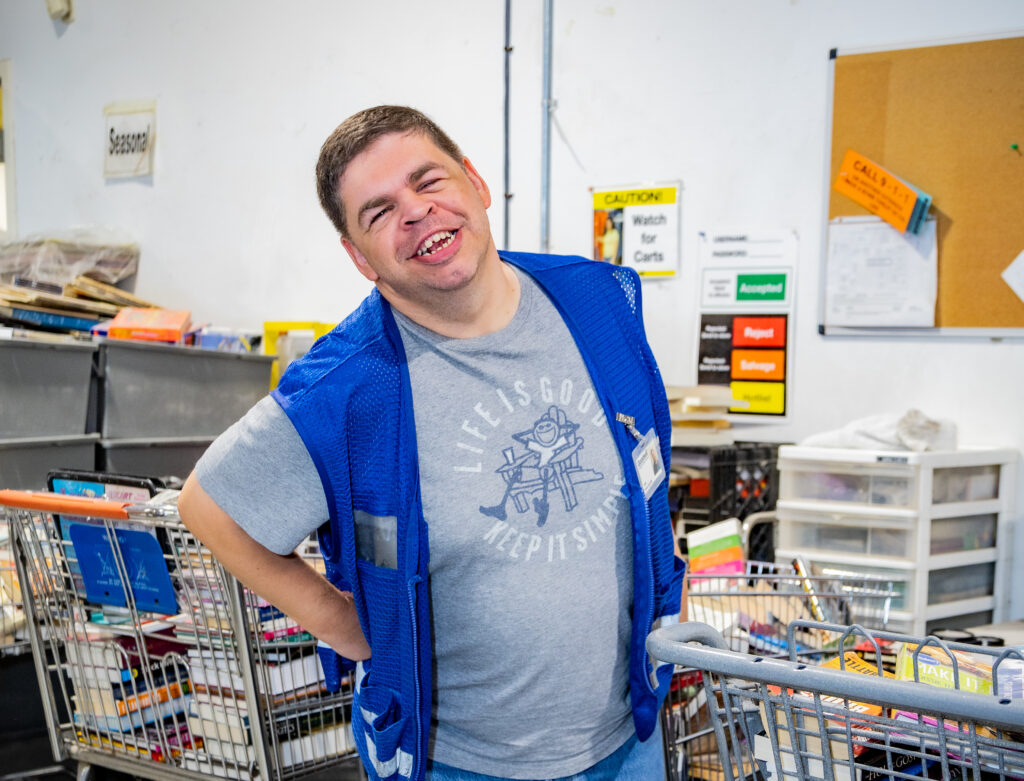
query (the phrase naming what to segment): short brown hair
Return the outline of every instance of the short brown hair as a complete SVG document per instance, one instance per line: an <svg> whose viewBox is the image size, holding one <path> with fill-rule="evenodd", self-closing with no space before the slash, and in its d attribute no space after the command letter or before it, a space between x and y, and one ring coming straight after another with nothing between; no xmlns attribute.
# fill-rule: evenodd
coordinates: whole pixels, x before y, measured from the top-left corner
<svg viewBox="0 0 1024 781"><path fill-rule="evenodd" d="M393 133L407 134L417 132L425 134L445 153L462 165L463 157L461 150L440 127L420 111L406 106L382 105L360 111L342 122L331 134L322 145L316 169L317 188L321 206L342 237L348 238L345 210L338 193L339 182L349 163L376 140L385 135Z"/></svg>

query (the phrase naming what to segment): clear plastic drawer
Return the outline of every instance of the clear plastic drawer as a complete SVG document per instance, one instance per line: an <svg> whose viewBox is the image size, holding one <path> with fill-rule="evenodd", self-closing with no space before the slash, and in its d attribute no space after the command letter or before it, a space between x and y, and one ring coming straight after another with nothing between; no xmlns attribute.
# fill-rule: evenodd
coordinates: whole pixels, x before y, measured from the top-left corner
<svg viewBox="0 0 1024 781"><path fill-rule="evenodd" d="M933 570L929 574L927 603L930 605L988 596L993 595L995 579L995 562L985 562L964 566Z"/></svg>
<svg viewBox="0 0 1024 781"><path fill-rule="evenodd" d="M933 519L931 527L930 554L935 555L996 547L997 515L993 513L971 516Z"/></svg>
<svg viewBox="0 0 1024 781"><path fill-rule="evenodd" d="M808 500L876 505L891 508L917 508L917 474L915 468L904 465L839 463L829 464L780 460L780 498L790 500Z"/></svg>
<svg viewBox="0 0 1024 781"><path fill-rule="evenodd" d="M995 562L983 562L975 564L934 570L928 574L927 605L935 605L993 595L995 580ZM911 570L864 565L859 564L855 561L833 562L816 560L812 554L806 557L812 574L833 577L845 575L861 576L868 575L892 581L893 589L897 595L890 606L894 610L912 609L914 605L915 590L913 580L915 573Z"/></svg>
<svg viewBox="0 0 1024 781"><path fill-rule="evenodd" d="M894 610L910 609L913 605L914 587L913 580L914 574L913 570L862 565L852 562L832 562L815 560L812 555L805 558L812 574L828 577L857 577L870 576L879 578L890 585L895 595L890 606Z"/></svg>
<svg viewBox="0 0 1024 781"><path fill-rule="evenodd" d="M806 550L876 557L911 559L915 557L916 532L915 519L911 518L900 519L838 513L821 513L779 507L778 512L779 546L786 549Z"/></svg>
<svg viewBox="0 0 1024 781"><path fill-rule="evenodd" d="M998 499L1000 467L998 464L942 468L936 468L933 475L932 502L937 504Z"/></svg>

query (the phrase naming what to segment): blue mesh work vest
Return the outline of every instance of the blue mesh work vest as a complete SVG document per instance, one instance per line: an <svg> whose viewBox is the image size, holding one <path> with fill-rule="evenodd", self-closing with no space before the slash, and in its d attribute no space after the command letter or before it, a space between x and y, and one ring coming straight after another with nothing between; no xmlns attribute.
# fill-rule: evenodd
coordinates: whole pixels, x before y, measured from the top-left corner
<svg viewBox="0 0 1024 781"><path fill-rule="evenodd" d="M429 547L418 488L418 464L411 389L402 342L389 305L375 290L341 325L319 340L304 358L290 365L273 394L300 434L318 470L330 512L330 521L319 532L329 579L342 590L351 591L373 658L356 667L356 696L352 711L353 736L371 779L424 779L431 711L432 674L428 576ZM663 384L644 334L638 276L631 270L580 258L502 252L500 257L529 273L552 300L574 338L604 408L623 463L633 520L634 597L630 671L631 701L637 735L644 740L652 734L673 668L667 664L654 671L643 643L656 620L679 612L684 564L674 556L665 480L646 502L633 465L634 436L616 418L616 412L633 417L641 434L654 428L660 438L663 462L669 464L671 427ZM567 697L576 682L566 681Z"/></svg>

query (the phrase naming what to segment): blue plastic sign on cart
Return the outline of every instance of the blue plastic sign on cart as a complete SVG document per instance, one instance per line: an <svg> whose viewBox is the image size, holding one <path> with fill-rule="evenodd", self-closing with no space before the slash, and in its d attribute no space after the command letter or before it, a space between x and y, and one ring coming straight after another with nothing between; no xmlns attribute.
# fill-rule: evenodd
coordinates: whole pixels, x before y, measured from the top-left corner
<svg viewBox="0 0 1024 781"><path fill-rule="evenodd" d="M177 600L159 541L147 531L114 528L113 532L125 566L136 610L172 614L178 612ZM127 607L126 588L117 567L114 547L105 526L74 524L69 531L84 582L87 600L101 604Z"/></svg>

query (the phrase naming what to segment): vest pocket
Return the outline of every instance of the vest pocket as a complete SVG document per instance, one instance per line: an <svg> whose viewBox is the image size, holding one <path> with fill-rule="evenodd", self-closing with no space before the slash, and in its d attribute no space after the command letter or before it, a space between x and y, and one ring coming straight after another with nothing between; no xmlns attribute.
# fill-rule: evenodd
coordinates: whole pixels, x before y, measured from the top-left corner
<svg viewBox="0 0 1024 781"><path fill-rule="evenodd" d="M686 570L686 563L677 557L673 556L673 571L666 584L654 596L654 609L655 627L663 622L659 620L665 616L679 616L681 603L681 586Z"/></svg>
<svg viewBox="0 0 1024 781"><path fill-rule="evenodd" d="M371 674L367 672L357 696L357 704L362 721L362 726L365 745L365 756L381 781L408 777L411 773L412 755L401 748L403 730L407 720L396 692L387 687L374 685Z"/></svg>
<svg viewBox="0 0 1024 781"><path fill-rule="evenodd" d="M403 701L399 693L400 668L394 658L399 642L400 611L405 607L406 601L397 570L358 559L356 563L359 583L365 598L368 626L366 630L372 651L372 657L357 668L357 691L353 716L353 729L358 731L355 737L367 768L373 770L369 777L383 781L399 781L411 776L413 761L413 736L407 733L415 733L415 715L409 701Z"/></svg>

